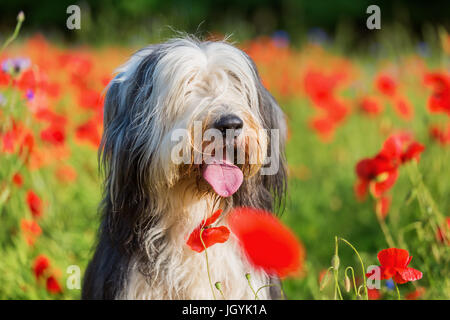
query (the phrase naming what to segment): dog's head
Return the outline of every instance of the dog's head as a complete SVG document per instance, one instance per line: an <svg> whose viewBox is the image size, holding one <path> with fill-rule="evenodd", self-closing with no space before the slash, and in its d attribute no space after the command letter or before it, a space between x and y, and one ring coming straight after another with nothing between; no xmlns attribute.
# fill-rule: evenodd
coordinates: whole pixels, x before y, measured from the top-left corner
<svg viewBox="0 0 450 320"><path fill-rule="evenodd" d="M285 122L279 106L263 86L253 61L242 51L225 42L202 42L189 38L172 40L162 44L149 46L137 52L118 70L118 74L109 85L105 101L104 128L101 151L106 175L106 192L115 212L131 204L146 203L151 206L151 195L159 195L182 183L198 191L199 195L209 193L231 198L236 205L247 205L271 209L273 196L279 198L283 195L285 184L284 150Z"/></svg>

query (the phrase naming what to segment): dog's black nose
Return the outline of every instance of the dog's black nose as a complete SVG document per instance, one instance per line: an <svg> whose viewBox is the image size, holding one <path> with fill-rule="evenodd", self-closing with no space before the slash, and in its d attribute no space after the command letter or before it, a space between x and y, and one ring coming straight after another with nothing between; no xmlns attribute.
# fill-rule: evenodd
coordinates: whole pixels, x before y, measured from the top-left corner
<svg viewBox="0 0 450 320"><path fill-rule="evenodd" d="M233 114L229 114L219 118L213 125L214 128L220 130L224 136L226 135L226 131L227 129L232 130L234 130L236 136L240 134L241 130L243 127L243 120L237 116Z"/></svg>

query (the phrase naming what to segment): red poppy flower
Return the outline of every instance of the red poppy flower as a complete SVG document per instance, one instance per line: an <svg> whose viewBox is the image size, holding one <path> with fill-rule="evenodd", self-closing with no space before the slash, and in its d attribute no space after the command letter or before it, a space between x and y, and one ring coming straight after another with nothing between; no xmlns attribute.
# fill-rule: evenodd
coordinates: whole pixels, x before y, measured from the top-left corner
<svg viewBox="0 0 450 320"><path fill-rule="evenodd" d="M401 162L401 157L404 150L407 144L412 138L410 134L405 132L401 132L399 133L393 134L388 137L383 144L382 148L379 155L384 157L390 161L393 166L398 166Z"/></svg>
<svg viewBox="0 0 450 320"><path fill-rule="evenodd" d="M36 119L42 121L46 121L50 123L57 124L63 126L67 123L67 119L64 115L60 115L47 108L41 108L36 111L35 115Z"/></svg>
<svg viewBox="0 0 450 320"><path fill-rule="evenodd" d="M80 91L80 95L79 102L80 106L87 109L97 110L102 108L103 106L103 99L104 101L102 94L96 91L92 90L85 90L81 92Z"/></svg>
<svg viewBox="0 0 450 320"><path fill-rule="evenodd" d="M323 142L329 142L333 137L334 131L337 125L343 121L349 113L349 109L335 96L335 91L340 81L346 76L339 72L329 75L309 70L304 77L304 85L306 93L310 99L314 107L320 110L320 114L316 115L310 122L310 126L318 133Z"/></svg>
<svg viewBox="0 0 450 320"><path fill-rule="evenodd" d="M27 203L30 210L33 216L33 217L37 218L41 217L43 208L42 200L31 190L30 189L27 193L26 198Z"/></svg>
<svg viewBox="0 0 450 320"><path fill-rule="evenodd" d="M32 69L28 69L22 73L17 83L18 88L24 92L28 90L32 90L34 92L37 84L34 72Z"/></svg>
<svg viewBox="0 0 450 320"><path fill-rule="evenodd" d="M437 231L437 238L441 243L445 243L448 245L450 245L450 217L447 217L444 222L443 226L439 227Z"/></svg>
<svg viewBox="0 0 450 320"><path fill-rule="evenodd" d="M446 145L450 144L450 123L448 123L446 128L443 129L438 126L431 126L429 131L431 136L434 140L437 140L440 144L445 145Z"/></svg>
<svg viewBox="0 0 450 320"><path fill-rule="evenodd" d="M425 150L425 147L421 144L417 142L413 141L408 147L404 153L402 153L401 158L401 162L404 163L413 160L419 161L421 153Z"/></svg>
<svg viewBox="0 0 450 320"><path fill-rule="evenodd" d="M205 249L217 243L223 243L227 241L229 237L230 232L228 228L224 226L216 227L211 227L212 224L218 219L222 212L219 208L212 216L207 219L202 221L200 225L191 233L186 243L193 250L197 252L201 252ZM201 240L200 237L200 232L201 234ZM202 239L204 244L202 244Z"/></svg>
<svg viewBox="0 0 450 320"><path fill-rule="evenodd" d="M429 97L428 104L428 110L433 113L441 112L446 113L450 116L450 76L445 73L430 73L425 75L424 80L425 84L431 86L433 89L432 95Z"/></svg>
<svg viewBox="0 0 450 320"><path fill-rule="evenodd" d="M323 106L331 98L334 93L334 91L339 83L340 78L334 75L326 75L319 71L315 71L309 70L305 75L304 80L304 84L305 90L308 95L316 106Z"/></svg>
<svg viewBox="0 0 450 320"><path fill-rule="evenodd" d="M44 275L44 273L50 266L50 262L48 258L44 255L42 255L42 254L35 258L33 265L33 271L36 278L37 279Z"/></svg>
<svg viewBox="0 0 450 320"><path fill-rule="evenodd" d="M76 136L79 140L88 142L97 148L100 144L101 140L101 136L96 123L93 119L91 119L76 128Z"/></svg>
<svg viewBox="0 0 450 320"><path fill-rule="evenodd" d="M334 133L335 129L335 125L334 121L330 118L326 116L320 116L322 117L317 117L313 119L310 121L310 125L318 134L323 142L328 142L332 140Z"/></svg>
<svg viewBox="0 0 450 320"><path fill-rule="evenodd" d="M415 141L411 142L412 138L408 133L398 133L392 135L385 141L381 150L375 157L363 159L356 164L356 172L358 179L354 188L357 199L363 199L369 188L375 198L379 197L390 189L395 183L398 177L398 169L401 164L413 160L420 161L420 155L426 147Z"/></svg>
<svg viewBox="0 0 450 320"><path fill-rule="evenodd" d="M393 165L397 165L413 160L420 161L420 154L426 149L423 145L415 141L411 141L413 136L407 133L399 133L391 135L384 143L380 154L388 158L392 161Z"/></svg>
<svg viewBox="0 0 450 320"><path fill-rule="evenodd" d="M28 160L30 155L32 152L34 148L34 138L32 134L30 133L26 133L20 145L19 151L19 155L23 156L26 159L24 160Z"/></svg>
<svg viewBox="0 0 450 320"><path fill-rule="evenodd" d="M395 248L391 248L382 250L378 254L378 259L381 265L381 279L388 279L392 278L396 283L401 284L405 283L409 281L415 281L421 279L423 274L419 271L413 268L408 267L409 264L412 258L407 250Z"/></svg>
<svg viewBox="0 0 450 320"><path fill-rule="evenodd" d="M46 288L49 293L53 294L57 294L62 293L62 288L61 286L55 277L55 276L52 275L48 277L46 281Z"/></svg>
<svg viewBox="0 0 450 320"><path fill-rule="evenodd" d="M395 183L398 177L398 170L392 163L389 158L382 156L377 156L373 158L364 159L358 162L356 166L356 173L359 179L356 184L355 189L356 195L358 199L364 199L368 189L372 192L373 196L377 198L390 189Z"/></svg>
<svg viewBox="0 0 450 320"><path fill-rule="evenodd" d="M391 197L387 196L382 196L381 198L377 199L375 206L376 213L381 217L384 219L387 215L389 211L391 203Z"/></svg>
<svg viewBox="0 0 450 320"><path fill-rule="evenodd" d="M418 287L417 289L405 295L406 300L415 300L419 299L425 294L426 290L424 287Z"/></svg>
<svg viewBox="0 0 450 320"><path fill-rule="evenodd" d="M34 138L31 131L25 127L20 123L13 120L12 123L12 128L1 136L2 140L2 150L3 152L12 154L18 150L18 154L27 158L33 150L34 146Z"/></svg>
<svg viewBox="0 0 450 320"><path fill-rule="evenodd" d="M60 167L56 170L55 174L58 180L63 183L69 183L75 181L75 180L77 177L77 173L74 168L69 165L65 165Z"/></svg>
<svg viewBox="0 0 450 320"><path fill-rule="evenodd" d="M18 187L21 187L23 184L23 178L21 174L19 173L15 173L13 176L12 180L14 184Z"/></svg>
<svg viewBox="0 0 450 320"><path fill-rule="evenodd" d="M369 300L379 300L381 297L380 290L376 289L370 289L366 290L368 291L368 296Z"/></svg>
<svg viewBox="0 0 450 320"><path fill-rule="evenodd" d="M397 97L396 99L395 97L394 103L393 105L396 112L402 119L407 120L411 120L414 115L414 110L413 108L406 98Z"/></svg>
<svg viewBox="0 0 450 320"><path fill-rule="evenodd" d="M7 86L10 82L10 77L8 73L4 72L1 69L0 71L0 86Z"/></svg>
<svg viewBox="0 0 450 320"><path fill-rule="evenodd" d="M249 208L235 208L230 214L228 220L231 229L238 239L243 250L252 264L257 268L263 269L266 273L283 277L299 272L301 269L304 258L304 250L300 242L296 239L295 235L272 214L259 209Z"/></svg>
<svg viewBox="0 0 450 320"><path fill-rule="evenodd" d="M377 99L370 97L364 97L358 102L358 106L360 110L369 115L376 115L382 112L383 108L382 106Z"/></svg>
<svg viewBox="0 0 450 320"><path fill-rule="evenodd" d="M325 276L328 272L328 270L326 269L322 269L319 273L318 277L318 281L319 285L321 285L323 280Z"/></svg>
<svg viewBox="0 0 450 320"><path fill-rule="evenodd" d="M21 219L21 228L25 238L28 245L33 246L37 238L41 235L42 231L39 225L33 220L31 220Z"/></svg>
<svg viewBox="0 0 450 320"><path fill-rule="evenodd" d="M397 88L397 85L393 77L389 75L385 74L381 74L375 79L377 89L382 93L385 95L390 96L394 96L396 92Z"/></svg>
<svg viewBox="0 0 450 320"><path fill-rule="evenodd" d="M53 145L60 145L64 143L65 139L65 135L64 128L60 125L55 124L51 124L49 127L41 131L40 135L42 140L49 143Z"/></svg>

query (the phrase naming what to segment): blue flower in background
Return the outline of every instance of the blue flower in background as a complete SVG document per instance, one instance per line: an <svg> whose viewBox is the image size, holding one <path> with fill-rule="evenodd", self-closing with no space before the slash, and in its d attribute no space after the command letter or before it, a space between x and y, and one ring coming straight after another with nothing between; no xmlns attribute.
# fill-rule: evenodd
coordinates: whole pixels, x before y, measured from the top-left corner
<svg viewBox="0 0 450 320"><path fill-rule="evenodd" d="M30 67L31 63L30 59L26 58L10 58L2 61L1 66L2 71L7 73L16 74Z"/></svg>
<svg viewBox="0 0 450 320"><path fill-rule="evenodd" d="M290 39L289 35L286 31L282 30L277 30L279 31L275 31L272 36L272 39L274 43L277 47L288 47L290 43Z"/></svg>
<svg viewBox="0 0 450 320"><path fill-rule="evenodd" d="M419 42L416 47L416 49L419 55L421 55L423 57L428 57L430 54L430 49L427 43L423 42Z"/></svg>
<svg viewBox="0 0 450 320"><path fill-rule="evenodd" d="M34 92L30 89L28 89L26 93L26 97L28 101L29 99L29 101L33 99L34 97Z"/></svg>
<svg viewBox="0 0 450 320"><path fill-rule="evenodd" d="M393 290L395 286L394 281L391 279L390 279L386 281L386 286L389 290Z"/></svg>
<svg viewBox="0 0 450 320"><path fill-rule="evenodd" d="M312 42L320 44L324 44L330 41L330 37L328 35L326 31L320 28L313 28L309 30L307 36L309 41Z"/></svg>

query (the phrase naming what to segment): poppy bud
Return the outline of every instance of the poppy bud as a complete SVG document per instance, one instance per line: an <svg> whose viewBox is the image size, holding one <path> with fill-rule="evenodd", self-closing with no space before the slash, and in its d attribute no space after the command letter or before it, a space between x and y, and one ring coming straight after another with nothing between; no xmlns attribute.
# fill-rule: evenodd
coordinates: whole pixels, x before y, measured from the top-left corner
<svg viewBox="0 0 450 320"><path fill-rule="evenodd" d="M350 279L347 275L346 273L344 280L345 288L346 292L350 292L351 288L351 283Z"/></svg>
<svg viewBox="0 0 450 320"><path fill-rule="evenodd" d="M320 288L319 290L322 291L328 284L330 279L329 274L329 272L328 269L324 276L322 280L321 279Z"/></svg>
<svg viewBox="0 0 450 320"><path fill-rule="evenodd" d="M217 282L216 281L215 286L220 292L222 290L221 283L222 282Z"/></svg>
<svg viewBox="0 0 450 320"><path fill-rule="evenodd" d="M23 11L20 11L17 17L18 22L23 22L25 20L25 16Z"/></svg>
<svg viewBox="0 0 450 320"><path fill-rule="evenodd" d="M335 255L334 255L332 259L331 264L334 270L338 270L339 269L340 261L339 256Z"/></svg>
<svg viewBox="0 0 450 320"><path fill-rule="evenodd" d="M251 277L250 273L246 273L245 276L248 281L252 280L251 279Z"/></svg>

